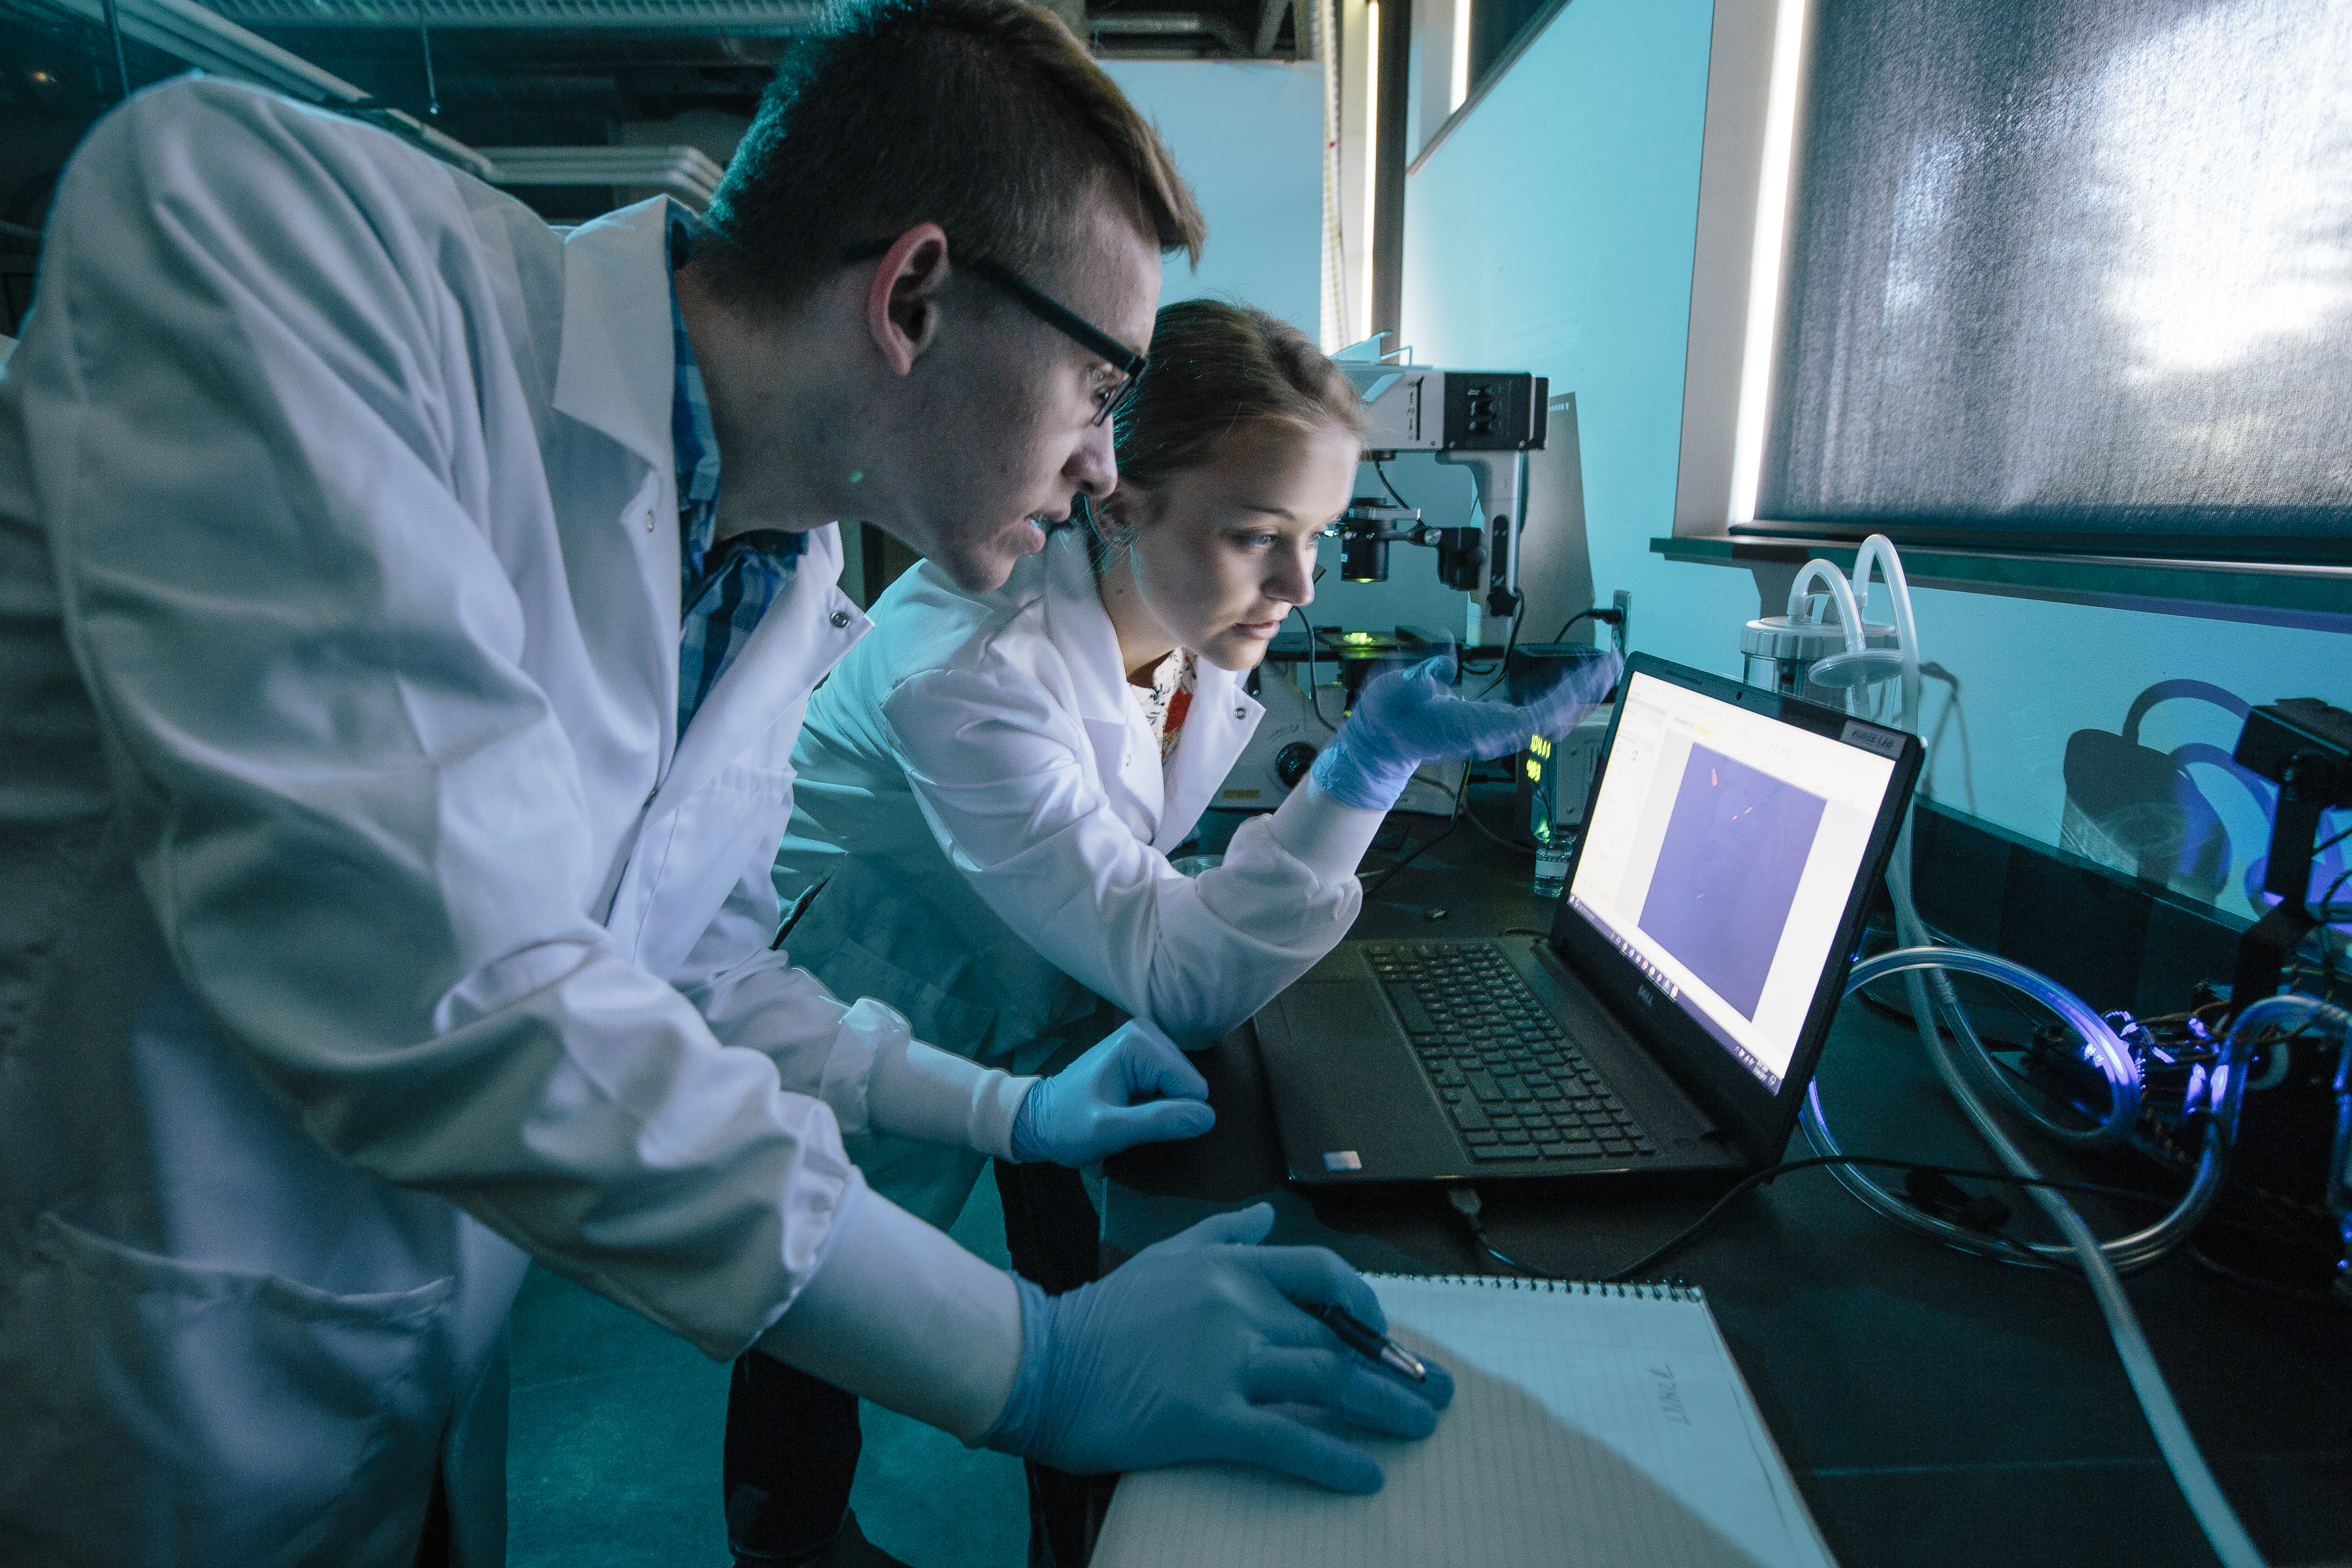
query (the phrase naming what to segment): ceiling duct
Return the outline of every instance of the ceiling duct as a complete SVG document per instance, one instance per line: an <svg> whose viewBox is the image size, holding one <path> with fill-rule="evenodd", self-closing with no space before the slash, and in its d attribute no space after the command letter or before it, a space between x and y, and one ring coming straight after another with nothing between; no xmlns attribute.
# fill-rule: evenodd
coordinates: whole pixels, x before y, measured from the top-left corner
<svg viewBox="0 0 2352 1568"><path fill-rule="evenodd" d="M1262 0L1253 53L1260 57L1270 57L1274 52L1274 46L1285 16L1292 8L1292 0ZM1305 29L1302 22L1297 31L1303 33ZM1457 5L1465 0L1456 0Z"/></svg>
<svg viewBox="0 0 2352 1568"><path fill-rule="evenodd" d="M489 183L503 185L620 186L654 188L673 196L697 211L707 209L723 172L717 163L696 147L656 146L492 147L479 150L496 167Z"/></svg>
<svg viewBox="0 0 2352 1568"><path fill-rule="evenodd" d="M1197 13L1135 13L1108 12L1093 14L1089 21L1089 28L1097 47L1118 47L1111 40L1180 44L1210 44L1237 57L1249 57L1252 49L1233 24L1222 17Z"/></svg>
<svg viewBox="0 0 2352 1568"><path fill-rule="evenodd" d="M404 111L377 104L367 92L190 0L116 0L115 8L123 34L211 74L244 80L379 124L419 143L437 156L490 184L511 186L610 186L651 188L674 196L698 211L708 207L723 171L708 154L691 146L621 146L470 148ZM49 5L102 26L107 23L105 0L48 0ZM653 9L637 0L619 0L637 10ZM322 0L300 0L306 9ZM771 15L786 7L762 6Z"/></svg>
<svg viewBox="0 0 2352 1568"><path fill-rule="evenodd" d="M376 5L368 0L214 0L213 10L247 26L330 26L417 28L607 29L678 33L719 30L752 34L791 34L809 30L824 8L811 0L398 0Z"/></svg>
<svg viewBox="0 0 2352 1568"><path fill-rule="evenodd" d="M487 179L491 167L483 156L402 110L377 104L368 93L189 0L115 0L114 10L123 35L213 74L247 81L365 119L415 142L441 159ZM105 28L109 22L107 0L47 0L56 8Z"/></svg>

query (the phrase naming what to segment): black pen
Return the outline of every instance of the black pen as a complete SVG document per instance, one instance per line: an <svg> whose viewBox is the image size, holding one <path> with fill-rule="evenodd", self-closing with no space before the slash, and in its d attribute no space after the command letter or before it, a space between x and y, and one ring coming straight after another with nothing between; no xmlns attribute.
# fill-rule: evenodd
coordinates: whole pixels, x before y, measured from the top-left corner
<svg viewBox="0 0 2352 1568"><path fill-rule="evenodd" d="M1426 1382L1427 1373L1423 1363L1394 1342L1336 1304L1324 1304L1308 1309L1349 1348L1418 1382Z"/></svg>

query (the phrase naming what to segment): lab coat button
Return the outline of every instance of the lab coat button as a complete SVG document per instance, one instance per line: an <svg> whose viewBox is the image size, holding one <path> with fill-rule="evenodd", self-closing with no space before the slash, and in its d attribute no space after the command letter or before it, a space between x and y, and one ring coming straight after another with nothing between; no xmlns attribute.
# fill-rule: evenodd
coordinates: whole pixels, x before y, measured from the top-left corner
<svg viewBox="0 0 2352 1568"><path fill-rule="evenodd" d="M656 515L654 509L648 508L644 514L644 524L646 531L654 531Z"/></svg>
<svg viewBox="0 0 2352 1568"><path fill-rule="evenodd" d="M1238 721L1246 719L1246 709L1237 707L1234 711L1234 718Z"/></svg>
<svg viewBox="0 0 2352 1568"><path fill-rule="evenodd" d="M829 617L831 625L836 628L843 628L848 624L849 616L845 611L835 609Z"/></svg>

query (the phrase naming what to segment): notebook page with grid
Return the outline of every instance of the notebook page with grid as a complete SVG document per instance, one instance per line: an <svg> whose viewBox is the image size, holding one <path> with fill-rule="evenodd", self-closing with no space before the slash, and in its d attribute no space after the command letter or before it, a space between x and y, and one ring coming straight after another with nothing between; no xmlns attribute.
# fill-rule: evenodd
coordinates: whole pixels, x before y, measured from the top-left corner
<svg viewBox="0 0 2352 1568"><path fill-rule="evenodd" d="M1834 1568L1831 1558L1698 1291L1659 1286L1607 1286L1470 1278L1370 1277L1396 1340L1454 1373L1458 1394L1432 1437L1415 1444L1348 1432L1381 1463L1386 1485L1373 1497L1347 1499L1265 1470L1232 1465L1185 1465L1128 1476L1119 1485L1092 1559L1097 1568L1144 1568L1214 1563L1231 1568L1368 1568L1521 1563L1618 1568Z"/></svg>

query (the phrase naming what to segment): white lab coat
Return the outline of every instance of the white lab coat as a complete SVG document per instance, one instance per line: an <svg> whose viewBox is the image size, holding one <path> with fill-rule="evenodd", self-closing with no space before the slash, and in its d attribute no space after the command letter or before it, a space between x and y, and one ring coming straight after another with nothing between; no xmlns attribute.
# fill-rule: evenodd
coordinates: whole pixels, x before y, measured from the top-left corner
<svg viewBox="0 0 2352 1568"><path fill-rule="evenodd" d="M824 880L790 935L794 955L837 992L880 999L906 1016L919 1037L990 1066L1024 1074L1056 1067L1106 1032L1117 1011L1152 1021L1188 1049L1213 1043L1297 977L1342 938L1361 905L1354 870L1370 826L1297 854L1259 817L1236 832L1222 866L1192 879L1169 865L1245 745L1262 712L1234 673L1198 660L1195 693L1175 752L1164 766L1150 723L1126 687L1118 647L1078 530L1064 528L994 594L965 594L929 563L904 574L874 606L875 629L814 695L794 753L796 811L778 860L779 891L792 899ZM951 1224L982 1163L975 1152L885 1137L852 1136L849 1150L877 1190L937 1225Z"/></svg>
<svg viewBox="0 0 2352 1568"><path fill-rule="evenodd" d="M371 128L229 83L194 79L147 91L98 125L65 174L49 224L38 305L0 389L0 1556L47 1563L406 1565L436 1462L447 1480L461 1562L503 1556L503 1322L528 1252L724 1358L763 1332L870 1205L819 1088L855 1126L866 1111L865 1070L906 1026L872 1003L847 1008L767 949L776 907L768 869L791 807L790 752L808 690L866 627L835 585L840 543L829 527L678 742L679 550L669 428L674 364L662 204L638 205L560 239L524 207Z"/></svg>

